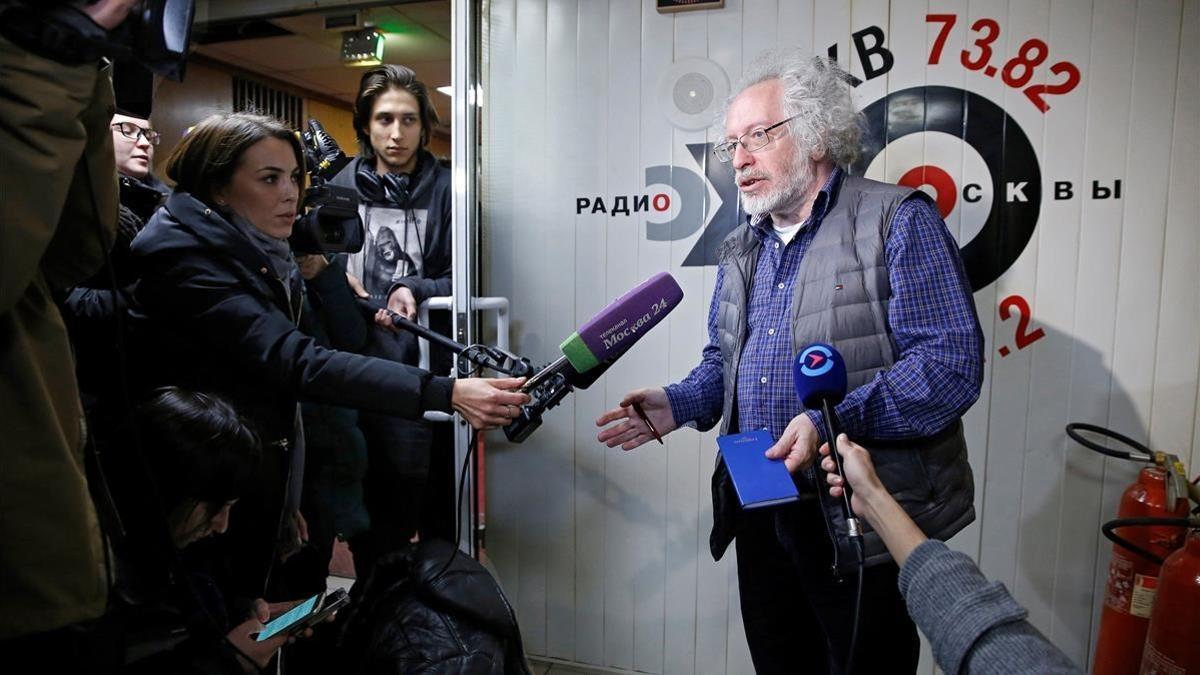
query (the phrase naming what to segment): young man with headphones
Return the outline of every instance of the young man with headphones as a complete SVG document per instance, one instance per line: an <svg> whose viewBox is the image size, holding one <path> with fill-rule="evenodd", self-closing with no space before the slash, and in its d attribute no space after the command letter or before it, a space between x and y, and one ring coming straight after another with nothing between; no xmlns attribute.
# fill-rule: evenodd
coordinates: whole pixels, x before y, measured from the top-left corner
<svg viewBox="0 0 1200 675"><path fill-rule="evenodd" d="M451 175L426 148L438 119L427 89L410 68L384 64L363 74L355 104L354 119L360 154L332 180L333 184L356 188L361 198L360 213L366 232L362 252L348 256L347 270L373 301L414 320L419 304L430 297L451 295ZM359 420L368 442L370 468L365 481L365 497L372 524L370 534L351 541L356 557L368 560L405 544L421 528L421 509L430 463L432 431L428 424L363 413ZM365 353L414 365L419 357L415 335L373 327ZM436 358L430 369L440 373L450 367Z"/></svg>

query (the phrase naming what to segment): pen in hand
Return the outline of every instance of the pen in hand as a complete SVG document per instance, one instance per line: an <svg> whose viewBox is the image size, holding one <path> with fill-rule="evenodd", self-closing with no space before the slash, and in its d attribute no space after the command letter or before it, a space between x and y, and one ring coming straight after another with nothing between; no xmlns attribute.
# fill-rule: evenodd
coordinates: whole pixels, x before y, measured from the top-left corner
<svg viewBox="0 0 1200 675"><path fill-rule="evenodd" d="M639 403L635 401L632 404L633 409L640 419L646 424L655 440L661 445L665 445L661 436Z"/></svg>

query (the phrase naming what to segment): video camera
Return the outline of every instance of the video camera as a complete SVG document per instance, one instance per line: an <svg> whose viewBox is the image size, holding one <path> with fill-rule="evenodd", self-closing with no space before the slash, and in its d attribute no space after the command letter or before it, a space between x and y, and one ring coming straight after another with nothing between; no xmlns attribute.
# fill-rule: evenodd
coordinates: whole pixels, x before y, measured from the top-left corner
<svg viewBox="0 0 1200 675"><path fill-rule="evenodd" d="M95 23L75 3L49 0L0 0L0 32L12 42L35 54L67 64L79 64L97 61L104 56L114 61L136 61L150 70L177 81L182 81L190 42L190 31L195 11L194 0L145 0L134 7L125 21L110 32Z"/></svg>
<svg viewBox="0 0 1200 675"><path fill-rule="evenodd" d="M295 254L356 253L362 249L364 242L363 224L358 212L359 198L355 188L332 185L328 181L351 161L317 120L310 119L306 130L301 134L310 184L304 196L305 212L297 218L289 242Z"/></svg>

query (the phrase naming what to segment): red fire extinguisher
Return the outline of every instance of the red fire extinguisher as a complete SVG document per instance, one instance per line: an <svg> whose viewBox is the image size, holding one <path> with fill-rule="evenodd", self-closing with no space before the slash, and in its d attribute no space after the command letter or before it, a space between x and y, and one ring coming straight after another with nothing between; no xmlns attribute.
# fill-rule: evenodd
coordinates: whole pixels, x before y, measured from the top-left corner
<svg viewBox="0 0 1200 675"><path fill-rule="evenodd" d="M1154 452L1137 441L1102 427L1080 423L1067 425L1067 435L1084 446L1108 456L1153 464L1142 469L1137 479L1122 494L1116 520L1105 524L1103 531L1114 542L1092 670L1093 675L1134 675L1138 673L1152 609L1159 586L1160 569L1163 559L1183 544L1186 529L1178 519L1186 516L1188 511L1186 492L1180 496L1177 489L1169 489L1169 470L1160 465L1168 461L1169 456ZM1079 431L1087 431L1121 442L1136 452L1110 449L1082 436ZM1129 528L1118 535L1113 531L1124 526ZM1158 523L1165 519L1171 519L1169 524Z"/></svg>
<svg viewBox="0 0 1200 675"><path fill-rule="evenodd" d="M1169 556L1162 566L1159 591L1152 613L1140 671L1141 675L1200 675L1200 518L1194 518L1191 523L1194 529L1188 537L1186 545Z"/></svg>

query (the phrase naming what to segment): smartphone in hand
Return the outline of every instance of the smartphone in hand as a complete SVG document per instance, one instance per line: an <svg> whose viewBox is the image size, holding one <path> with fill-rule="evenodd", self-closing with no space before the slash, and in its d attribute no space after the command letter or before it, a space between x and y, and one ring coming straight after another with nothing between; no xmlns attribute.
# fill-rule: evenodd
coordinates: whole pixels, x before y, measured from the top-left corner
<svg viewBox="0 0 1200 675"><path fill-rule="evenodd" d="M349 603L350 598L344 590L338 589L331 593L320 593L302 602L287 612L267 623L255 638L259 643L283 632L294 634L323 621L331 614Z"/></svg>

